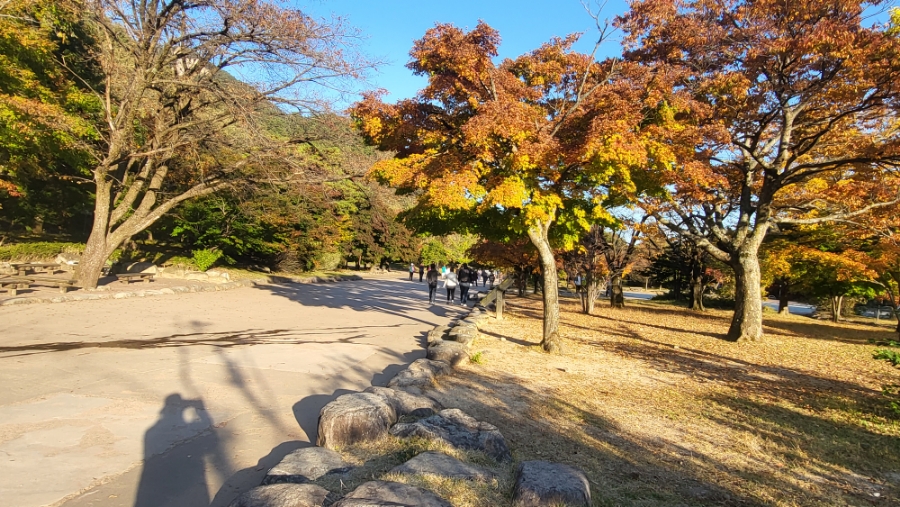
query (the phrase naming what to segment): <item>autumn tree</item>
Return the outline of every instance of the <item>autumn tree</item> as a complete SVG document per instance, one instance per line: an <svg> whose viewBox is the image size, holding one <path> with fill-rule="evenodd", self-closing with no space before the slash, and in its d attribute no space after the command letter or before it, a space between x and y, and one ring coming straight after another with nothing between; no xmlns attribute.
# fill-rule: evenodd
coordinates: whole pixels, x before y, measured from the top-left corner
<svg viewBox="0 0 900 507"><path fill-rule="evenodd" d="M602 292L606 289L610 279L610 271L604 253L606 249L607 242L604 236L604 228L594 224L580 239L572 250L562 254L563 264L570 280L576 276L581 276L581 283L578 289L582 310L586 314L593 313L596 302Z"/></svg>
<svg viewBox="0 0 900 507"><path fill-rule="evenodd" d="M351 110L365 136L382 149L396 151L396 158L376 166L373 173L394 186L419 193L422 205L447 211L464 210L474 215L491 212L503 215L507 229L528 237L538 252L543 279L543 348L551 352L560 350L557 267L554 246L566 249L594 220L609 218L607 208L612 197L635 192L631 168L665 166L667 151L661 148L649 156L652 137L642 127L649 115L667 119L658 95L647 94L646 75L639 66L614 60L598 62L593 54L578 53L572 47L577 37L555 39L528 54L496 64L500 34L482 22L469 33L450 25L439 24L414 44L408 66L416 75L428 77L428 85L414 98L387 105L372 93Z"/></svg>
<svg viewBox="0 0 900 507"><path fill-rule="evenodd" d="M84 2L77 0L9 0L0 3L0 134L0 221L10 228L24 226L39 234L45 222L66 230L79 221L90 208L90 188L80 184L88 175L92 164L91 149L100 136L96 124L101 107L99 98L90 93L90 87L99 83L101 78L98 66L89 58L95 42L83 16Z"/></svg>
<svg viewBox="0 0 900 507"><path fill-rule="evenodd" d="M287 116L292 110L308 116L326 105L317 98L316 85L340 87L343 80L359 75L369 64L354 56L354 33L339 20L320 22L297 10L260 0L219 0L134 2L119 0L90 0L87 12L94 26L99 49L94 56L106 80L93 91L102 103L102 130L91 177L96 191L93 225L78 272L79 283L94 288L104 262L117 247L182 202L211 193L243 178L313 180L322 176L296 157L310 141Z"/></svg>
<svg viewBox="0 0 900 507"><path fill-rule="evenodd" d="M515 277L518 296L524 296L527 288L528 275L538 268L540 261L534 245L526 238L521 237L505 242L485 239L478 242L469 249L469 254L478 262L502 269L508 273L512 273Z"/></svg>
<svg viewBox="0 0 900 507"><path fill-rule="evenodd" d="M626 33L627 59L647 65L673 85L673 93L682 93L698 102L691 119L681 119L702 137L672 170L670 198L664 201L661 222L672 231L685 236L734 270L736 283L735 311L727 337L734 340L753 341L763 338L758 250L770 229L786 224L811 224L850 219L898 202L897 166L900 162L897 105L900 94L900 42L881 27L866 27L864 9L873 3L850 0L723 0L645 0L632 3L632 10L617 21Z"/></svg>

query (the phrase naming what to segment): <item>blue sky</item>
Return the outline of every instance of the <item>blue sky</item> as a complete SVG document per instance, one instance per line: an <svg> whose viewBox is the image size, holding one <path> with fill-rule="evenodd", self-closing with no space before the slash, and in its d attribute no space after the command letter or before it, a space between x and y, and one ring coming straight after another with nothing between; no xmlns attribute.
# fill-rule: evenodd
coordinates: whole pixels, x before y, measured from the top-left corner
<svg viewBox="0 0 900 507"><path fill-rule="evenodd" d="M426 31L437 23L451 23L462 28L474 28L481 19L500 32L502 39L500 58L515 57L534 49L554 36L563 36L577 32L585 32L578 47L581 51L590 51L597 37L594 20L588 15L579 0L518 0L459 0L453 1L403 0L299 0L298 7L314 17L329 17L333 14L346 18L350 24L360 29L367 38L363 43L363 51L370 56L386 61L385 65L370 77L371 87L389 90L388 101L411 97L426 84L425 78L416 78L405 66L413 41L422 37ZM625 0L609 0L603 11L603 17L611 17L626 11ZM618 42L612 41L605 46L608 54L618 53ZM596 0L592 0L592 9L597 10Z"/></svg>

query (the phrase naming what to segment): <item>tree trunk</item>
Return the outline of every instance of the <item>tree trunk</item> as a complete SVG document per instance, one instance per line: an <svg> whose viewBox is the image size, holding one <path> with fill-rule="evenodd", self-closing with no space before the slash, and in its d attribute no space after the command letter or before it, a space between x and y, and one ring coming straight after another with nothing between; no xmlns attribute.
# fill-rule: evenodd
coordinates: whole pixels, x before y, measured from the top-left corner
<svg viewBox="0 0 900 507"><path fill-rule="evenodd" d="M599 283L590 275L587 275L584 279L580 293L583 313L592 315L598 294L598 287Z"/></svg>
<svg viewBox="0 0 900 507"><path fill-rule="evenodd" d="M704 311L703 299L704 285L702 275L700 276L695 276L691 279L690 290L691 292L690 309L698 311Z"/></svg>
<svg viewBox="0 0 900 507"><path fill-rule="evenodd" d="M610 279L610 303L612 308L624 308L624 295L622 285L622 278L620 274L613 274Z"/></svg>
<svg viewBox="0 0 900 507"><path fill-rule="evenodd" d="M540 221L528 229L528 236L538 251L543 275L543 301L544 305L542 346L544 350L553 353L561 352L562 346L558 331L559 323L558 282L555 259L549 242L548 233L550 222Z"/></svg>
<svg viewBox="0 0 900 507"><path fill-rule="evenodd" d="M832 317L832 321L836 323L841 321L841 309L843 298L845 296L831 296Z"/></svg>
<svg viewBox="0 0 900 507"><path fill-rule="evenodd" d="M111 185L107 182L98 182L95 203L95 207L92 228L83 253L76 269L76 277L80 286L84 288L92 289L96 288L104 265L109 256L107 243L109 226Z"/></svg>
<svg viewBox="0 0 900 507"><path fill-rule="evenodd" d="M763 338L762 319L762 300L760 290L761 278L757 251L748 252L739 252L734 256L735 260L732 264L735 275L736 290L735 295L735 310L728 333L727 338L734 341L759 341Z"/></svg>
<svg viewBox="0 0 900 507"><path fill-rule="evenodd" d="M894 315L898 322L897 323L896 329L895 329L898 335L898 339L900 339L900 308L895 307L894 311Z"/></svg>

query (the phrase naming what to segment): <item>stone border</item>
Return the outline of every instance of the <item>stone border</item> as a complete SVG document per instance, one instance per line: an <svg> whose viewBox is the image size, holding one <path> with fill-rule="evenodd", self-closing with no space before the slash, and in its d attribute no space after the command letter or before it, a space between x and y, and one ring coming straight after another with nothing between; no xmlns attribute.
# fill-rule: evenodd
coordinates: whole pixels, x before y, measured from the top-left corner
<svg viewBox="0 0 900 507"><path fill-rule="evenodd" d="M499 463L514 461L503 436L496 427L486 422L479 422L458 409L442 409L440 403L424 394L440 376L452 374L453 368L469 357L469 349L483 322L489 317L484 306L477 304L462 317L437 327L428 333L425 359L419 359L393 377L385 387L369 387L364 392L345 394L326 404L320 411L316 446L295 451L268 472L261 485L242 494L228 507L290 507L297 504L281 499L274 499L252 504L249 500L266 492L267 484L282 482L314 483L319 471L345 473L349 470L336 449L379 438L389 434L401 437L416 437L443 440L457 440L460 449L480 449ZM511 502L511 507L553 507L561 504L576 507L591 506L590 482L581 470L565 464L542 461L525 461L517 464ZM449 507L449 503L430 492L398 483L373 480L348 493L333 506L358 506L354 499L367 498L366 506L398 505L396 488L403 490L404 502L416 496L416 504L428 507ZM448 466L449 477L470 465L437 453L443 457L441 463L429 463L428 474ZM402 422L401 416L416 416L417 422ZM319 456L324 454L335 462L319 463ZM410 464L423 455L419 454L404 464ZM313 505L329 505L330 501L324 501ZM481 303L489 303L491 299L483 297Z"/></svg>
<svg viewBox="0 0 900 507"><path fill-rule="evenodd" d="M257 285L253 281L247 280L238 280L240 281L229 282L213 285L207 285L191 284L183 286L166 287L159 289L151 289L115 292L109 291L96 291L68 294L51 297L21 297L0 301L0 306L6 306L42 303L59 303L79 301L122 299L183 293L215 292Z"/></svg>
<svg viewBox="0 0 900 507"><path fill-rule="evenodd" d="M17 297L0 301L0 307L27 304L54 303L116 299L140 298L150 296L168 295L182 293L213 292L222 291L267 284L298 283L333 283L347 281L359 281L365 279L358 275L339 275L337 276L289 277L277 276L269 276L259 279L244 279L212 285L189 284L182 286L167 287L160 289L149 289L129 291L96 291L67 294L51 297L47 296L39 297Z"/></svg>

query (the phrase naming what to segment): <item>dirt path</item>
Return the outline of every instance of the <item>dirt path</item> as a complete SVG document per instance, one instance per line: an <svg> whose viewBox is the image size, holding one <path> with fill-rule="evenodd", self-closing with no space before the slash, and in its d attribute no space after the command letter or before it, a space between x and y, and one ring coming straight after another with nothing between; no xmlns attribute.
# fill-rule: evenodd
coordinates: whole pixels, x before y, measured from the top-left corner
<svg viewBox="0 0 900 507"><path fill-rule="evenodd" d="M0 428L0 489L6 505L32 507L52 505L116 507L225 506L241 491L257 483L267 469L287 453L314 440L318 410L337 394L385 383L396 371L424 353L420 343L426 331L457 313L459 307L427 306L424 285L400 280L393 278L323 285L273 285L222 292L2 308L0 314Z"/></svg>

